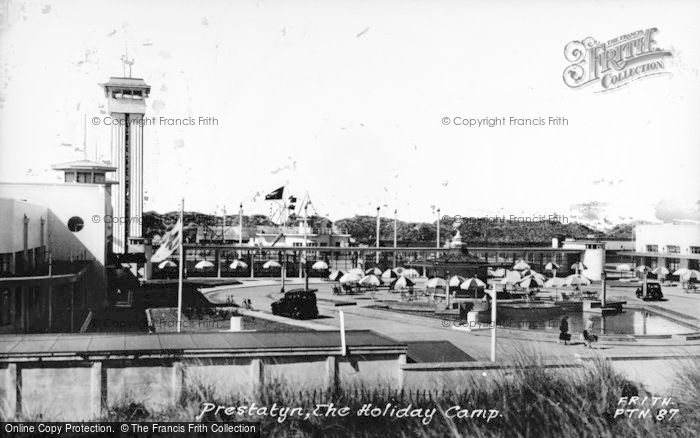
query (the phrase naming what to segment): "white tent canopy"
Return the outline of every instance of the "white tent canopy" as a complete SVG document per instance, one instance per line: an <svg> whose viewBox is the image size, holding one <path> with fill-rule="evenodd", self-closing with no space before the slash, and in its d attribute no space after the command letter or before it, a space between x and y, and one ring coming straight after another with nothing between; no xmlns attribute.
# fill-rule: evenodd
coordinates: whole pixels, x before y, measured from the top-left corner
<svg viewBox="0 0 700 438"><path fill-rule="evenodd" d="M320 261L316 261L312 266L312 269L315 270L326 270L329 268L327 263L319 260Z"/></svg>
<svg viewBox="0 0 700 438"><path fill-rule="evenodd" d="M375 275L373 274L369 274L371 275L367 275L360 279L359 283L362 285L369 286L378 286L382 284L381 280Z"/></svg>
<svg viewBox="0 0 700 438"><path fill-rule="evenodd" d="M346 274L345 274L339 279L340 283L347 284L357 283L363 278L354 273L348 273Z"/></svg>
<svg viewBox="0 0 700 438"><path fill-rule="evenodd" d="M203 260L204 261L200 261L195 265L195 269L199 270L210 269L214 268L214 264L213 263L209 261Z"/></svg>
<svg viewBox="0 0 700 438"><path fill-rule="evenodd" d="M229 266L230 269L246 269L248 266L248 264L240 260L234 260Z"/></svg>
<svg viewBox="0 0 700 438"><path fill-rule="evenodd" d="M468 290L472 288L485 287L486 287L486 284L481 280L475 277L471 278L469 278L460 284L460 289L464 290Z"/></svg>
<svg viewBox="0 0 700 438"><path fill-rule="evenodd" d="M163 269L176 267L178 265L172 261L168 260L165 260L158 264L158 268L162 270Z"/></svg>
<svg viewBox="0 0 700 438"><path fill-rule="evenodd" d="M434 277L429 279L426 283L426 287L429 288L436 288L440 287L444 288L447 284L447 282L445 279L438 277Z"/></svg>

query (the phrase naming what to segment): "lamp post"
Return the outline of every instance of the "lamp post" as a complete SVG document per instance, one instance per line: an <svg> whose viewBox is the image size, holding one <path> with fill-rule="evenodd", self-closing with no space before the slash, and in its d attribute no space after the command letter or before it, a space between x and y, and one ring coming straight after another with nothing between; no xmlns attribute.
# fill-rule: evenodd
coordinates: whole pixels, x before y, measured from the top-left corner
<svg viewBox="0 0 700 438"><path fill-rule="evenodd" d="M239 237L238 242L240 247L241 246L243 237L242 238L243 228L243 207L242 202L239 207Z"/></svg>
<svg viewBox="0 0 700 438"><path fill-rule="evenodd" d="M450 276L449 275L449 271L445 271L447 284L446 287L446 309L449 310L450 308L450 299L451 287L449 283Z"/></svg>
<svg viewBox="0 0 700 438"><path fill-rule="evenodd" d="M380 245L380 207L378 206L376 210L377 211L376 222L376 246L377 248L375 258L375 265L379 265L379 251L378 249Z"/></svg>
<svg viewBox="0 0 700 438"><path fill-rule="evenodd" d="M436 225L437 231L436 248L440 249L440 208L438 208L437 211L437 227ZM436 258L438 256L437 252L436 254Z"/></svg>
<svg viewBox="0 0 700 438"><path fill-rule="evenodd" d="M491 335L491 361L494 362L496 361L496 336L497 314L496 306L497 300L497 296L496 285L494 281L492 290L491 311L492 337Z"/></svg>
<svg viewBox="0 0 700 438"><path fill-rule="evenodd" d="M285 292L286 272L286 252L284 249L281 254L282 254L281 275L281 291L279 292L283 293Z"/></svg>
<svg viewBox="0 0 700 438"><path fill-rule="evenodd" d="M397 254L396 250L397 244L397 211L395 208L394 215L394 227L393 244L394 248L393 259L393 266L395 269L397 264L396 262L396 258Z"/></svg>

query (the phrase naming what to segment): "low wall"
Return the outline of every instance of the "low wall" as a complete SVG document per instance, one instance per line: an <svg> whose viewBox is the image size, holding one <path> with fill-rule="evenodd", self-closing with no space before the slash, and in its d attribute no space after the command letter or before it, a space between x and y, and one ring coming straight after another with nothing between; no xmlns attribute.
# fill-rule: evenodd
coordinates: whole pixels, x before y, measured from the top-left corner
<svg viewBox="0 0 700 438"><path fill-rule="evenodd" d="M359 385L370 386L380 383L396 387L400 385L400 365L405 362L405 355L364 353L347 356L311 353L306 355L267 357L196 357L164 359L110 359L78 361L39 361L27 360L0 364L0 399L2 408L0 419L31 419L40 417L44 420L77 421L96 419L115 406L123 406L133 402L142 403L147 410L159 410L173 405L182 395L186 386L210 401L234 399L238 396L255 401L257 390L266 382L279 382L294 388L309 390L323 390L343 385Z"/></svg>

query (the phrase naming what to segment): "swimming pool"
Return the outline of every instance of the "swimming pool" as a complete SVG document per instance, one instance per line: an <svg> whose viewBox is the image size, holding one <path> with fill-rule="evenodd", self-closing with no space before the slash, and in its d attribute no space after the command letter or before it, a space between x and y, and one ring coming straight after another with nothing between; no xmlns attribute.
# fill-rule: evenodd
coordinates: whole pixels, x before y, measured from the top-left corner
<svg viewBox="0 0 700 438"><path fill-rule="evenodd" d="M523 309L498 309L498 327L528 330L559 332L560 318L564 315L569 315L569 332L574 336L583 331L585 321L590 315L593 319L593 332L600 334L659 335L667 335L694 332L693 329L656 314L644 310L628 309L620 313L602 316L597 314L578 311L552 311L551 309L531 311Z"/></svg>

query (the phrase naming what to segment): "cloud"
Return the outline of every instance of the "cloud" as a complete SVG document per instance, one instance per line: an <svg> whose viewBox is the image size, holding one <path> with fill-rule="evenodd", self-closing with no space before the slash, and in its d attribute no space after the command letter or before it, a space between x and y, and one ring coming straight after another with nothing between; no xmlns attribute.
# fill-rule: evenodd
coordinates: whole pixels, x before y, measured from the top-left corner
<svg viewBox="0 0 700 438"><path fill-rule="evenodd" d="M675 220L685 220L700 221L700 200L693 200L665 199L656 204L655 209L655 214L656 218L664 222L671 222Z"/></svg>
<svg viewBox="0 0 700 438"><path fill-rule="evenodd" d="M591 201L589 202L575 204L571 206L571 211L576 217L580 217L586 220L593 221L598 221L604 219L605 208L607 205L606 203L602 203L598 201Z"/></svg>

